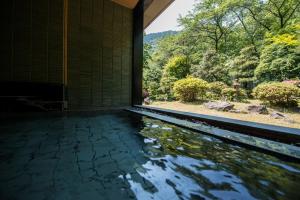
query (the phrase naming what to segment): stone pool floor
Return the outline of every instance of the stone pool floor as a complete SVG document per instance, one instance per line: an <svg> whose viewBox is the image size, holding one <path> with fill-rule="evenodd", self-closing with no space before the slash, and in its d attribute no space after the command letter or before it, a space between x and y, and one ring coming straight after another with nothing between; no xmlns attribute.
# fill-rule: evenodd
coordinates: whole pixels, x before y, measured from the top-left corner
<svg viewBox="0 0 300 200"><path fill-rule="evenodd" d="M236 145L224 142L216 138L168 124L161 121L128 113L130 112L117 112L85 113L69 113L65 115L55 114L36 114L32 115L0 116L0 200L126 200L131 199L148 200L182 200L211 199L300 199L300 167L299 163L281 160L273 156Z"/></svg>
<svg viewBox="0 0 300 200"><path fill-rule="evenodd" d="M121 115L104 114L102 115L81 115L76 114L68 116L39 118L39 116L27 117L20 119L1 119L0 125L0 199L6 200L21 199L39 200L46 199L66 200L69 199L75 200L112 199L116 200L121 199L135 199L135 195L130 188L128 181L123 181L128 173L143 182L142 178L137 175L136 170L145 162L143 154L139 151L141 145L136 137L134 125ZM147 188L147 183L143 186Z"/></svg>

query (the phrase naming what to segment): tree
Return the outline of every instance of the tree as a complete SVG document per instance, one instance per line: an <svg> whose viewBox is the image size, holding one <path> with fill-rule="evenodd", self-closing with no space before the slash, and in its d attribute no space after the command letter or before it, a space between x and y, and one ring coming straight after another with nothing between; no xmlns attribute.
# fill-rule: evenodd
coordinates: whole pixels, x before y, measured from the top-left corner
<svg viewBox="0 0 300 200"><path fill-rule="evenodd" d="M152 99L156 99L158 97L159 93L159 89L160 85L159 84L162 74L161 70L158 66L153 63L153 57L152 59L153 53L153 49L151 45L147 43L144 44L143 63L143 89L147 91Z"/></svg>
<svg viewBox="0 0 300 200"><path fill-rule="evenodd" d="M226 58L223 54L219 54L215 51L213 50L209 50L204 54L203 59L200 65L196 65L192 66L191 71L192 75L195 77L205 80L209 82L221 81L226 83L230 82L230 78L228 74L228 69L225 65Z"/></svg>
<svg viewBox="0 0 300 200"><path fill-rule="evenodd" d="M149 44L145 43L144 46L143 51L144 49L143 54L143 68L149 68L148 64L150 63L148 62L152 60L152 53L151 55L152 46Z"/></svg>
<svg viewBox="0 0 300 200"><path fill-rule="evenodd" d="M274 31L285 28L291 20L299 10L300 5L300 1L296 0L271 0L263 1L259 0L255 0L253 1L244 1L244 7L249 11L249 15L260 25L269 31Z"/></svg>
<svg viewBox="0 0 300 200"><path fill-rule="evenodd" d="M300 1L296 0L269 0L267 4L265 4L265 8L264 8L269 15L266 15L266 17L269 17L275 21L275 27L273 28L277 28L281 29L285 28L285 27L295 14L298 9L299 9L300 5Z"/></svg>
<svg viewBox="0 0 300 200"><path fill-rule="evenodd" d="M222 7L227 10L228 13L232 13L231 17L236 19L238 21L236 26L234 28L238 31L234 33L238 33L239 40L241 40L245 41L249 43L249 45L253 46L257 54L258 52L259 40L262 40L264 31L254 20L250 17L249 12L245 7L250 5L251 7L251 2L254 3L255 1L232 0L231 0L227 0L222 3Z"/></svg>
<svg viewBox="0 0 300 200"><path fill-rule="evenodd" d="M226 42L226 35L231 31L231 27L233 27L236 22L236 20L230 17L228 12L225 11L221 5L223 1L219 0L203 0L196 5L194 11L185 17L179 19L180 24L184 26L186 29L190 29L190 33L193 33L192 37L199 38L205 38L204 43L211 43L215 51L218 52L222 49L222 42Z"/></svg>
<svg viewBox="0 0 300 200"><path fill-rule="evenodd" d="M160 86L159 88L160 94L158 99L165 100L170 100L174 99L174 95L173 88L174 84L178 79L172 76L169 76L165 73L163 73L163 75L160 81Z"/></svg>
<svg viewBox="0 0 300 200"><path fill-rule="evenodd" d="M167 76L171 76L177 78L175 79L180 79L184 78L189 74L190 70L190 65L187 61L187 59L185 56L181 56L175 56L170 59L164 68L164 72Z"/></svg>
<svg viewBox="0 0 300 200"><path fill-rule="evenodd" d="M145 69L144 68L143 77L143 88L148 92L151 99L158 99L160 94L159 87L160 89L160 81L162 76L162 72L160 68L154 65L150 65L149 68Z"/></svg>
<svg viewBox="0 0 300 200"><path fill-rule="evenodd" d="M254 72L259 63L259 60L254 46L250 46L242 49L239 56L235 57L232 63L231 62L230 76L234 79L238 79L239 82L243 88L249 90L253 89L255 77L254 76Z"/></svg>
<svg viewBox="0 0 300 200"><path fill-rule="evenodd" d="M258 66L255 71L255 75L257 79L261 82L266 81L281 81L294 78L299 78L300 74L300 53L296 49L298 46L300 44L295 35L287 34L283 34L281 35L276 35L267 39L268 44L263 48L261 55L260 62Z"/></svg>
<svg viewBox="0 0 300 200"><path fill-rule="evenodd" d="M162 67L166 65L170 58L178 54L178 43L177 45L178 40L178 36L176 35L169 35L171 36L167 36L158 41L157 45L155 45L155 48L152 54L152 59L154 63L162 68Z"/></svg>
<svg viewBox="0 0 300 200"><path fill-rule="evenodd" d="M163 71L162 77L160 83L160 90L163 95L164 95L163 98L167 100L167 99L171 99L174 98L173 91L173 86L175 81L185 78L189 73L190 71L190 66L185 56L179 55L180 56L175 56L170 59L164 68Z"/></svg>
<svg viewBox="0 0 300 200"><path fill-rule="evenodd" d="M201 0L196 3L194 8L187 16L179 18L179 22L183 29L176 34L167 36L155 41L150 49L145 44L145 67L150 69L145 69L144 84L155 97L154 98L173 99L173 93L172 88L175 81L191 74L195 77L203 79L209 82L220 81L230 85L233 79L238 79L243 88L250 90L258 82L282 80L299 77L299 58L300 46L296 36L299 32L299 23L300 19L299 4L299 0ZM298 27L297 31L290 27Z"/></svg>

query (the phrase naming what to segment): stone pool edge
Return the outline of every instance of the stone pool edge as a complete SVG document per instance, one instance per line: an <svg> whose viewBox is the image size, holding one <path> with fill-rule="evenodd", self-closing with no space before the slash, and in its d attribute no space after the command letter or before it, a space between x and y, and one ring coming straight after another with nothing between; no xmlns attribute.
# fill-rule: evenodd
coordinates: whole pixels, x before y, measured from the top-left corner
<svg viewBox="0 0 300 200"><path fill-rule="evenodd" d="M201 123L197 123L182 119L175 118L171 116L163 115L159 113L156 113L138 108L132 107L134 108L129 108L125 110L133 113L156 119L194 131L203 133L231 143L238 144L245 146L249 148L266 152L273 155L289 161L300 162L300 147L295 146L274 141L245 134L243 134L227 130L221 129L216 127Z"/></svg>
<svg viewBox="0 0 300 200"><path fill-rule="evenodd" d="M257 123L228 118L208 115L179 111L152 107L150 106L136 105L132 107L134 108L141 109L174 117L187 120L204 122L212 126L218 127L223 129L241 133L266 139L278 141L289 144L300 145L300 129L265 124L261 123Z"/></svg>

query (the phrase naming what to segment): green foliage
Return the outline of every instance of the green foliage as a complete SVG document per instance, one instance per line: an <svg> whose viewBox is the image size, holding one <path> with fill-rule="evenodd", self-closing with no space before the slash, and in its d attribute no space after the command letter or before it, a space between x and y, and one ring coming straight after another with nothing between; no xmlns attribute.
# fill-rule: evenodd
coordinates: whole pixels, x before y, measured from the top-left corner
<svg viewBox="0 0 300 200"><path fill-rule="evenodd" d="M296 51L296 45L289 45L285 42L277 43L273 42L265 46L262 51L259 65L258 66L255 71L256 78L262 82L267 81L281 81L294 78L299 77L300 71L300 53Z"/></svg>
<svg viewBox="0 0 300 200"><path fill-rule="evenodd" d="M273 32L278 31L284 28L290 24L299 14L299 7L300 5L298 0L250 0L252 1L246 0L228 0L223 3L227 4L227 2L235 2L228 5L229 10L231 6L235 6L235 9L240 9L244 11L243 13L251 19L251 23L255 23L260 26L257 28L261 28L267 31L271 31Z"/></svg>
<svg viewBox="0 0 300 200"><path fill-rule="evenodd" d="M220 81L228 83L230 79L228 74L228 70L225 66L225 63L226 59L224 55L220 54L213 50L209 50L203 55L203 59L200 65L196 65L192 66L191 71L192 75L195 77L206 80L206 81L211 82Z"/></svg>
<svg viewBox="0 0 300 200"><path fill-rule="evenodd" d="M153 60L152 59L151 51L152 49L151 45L147 44L144 44L144 48L143 51L144 49L143 56L143 66L144 68L148 68L149 67L148 64L149 66L149 61Z"/></svg>
<svg viewBox="0 0 300 200"><path fill-rule="evenodd" d="M274 44L280 44L290 46L296 46L300 45L299 41L297 39L296 35L292 34L284 33L286 34L276 35L271 38L271 42L272 40Z"/></svg>
<svg viewBox="0 0 300 200"><path fill-rule="evenodd" d="M166 65L170 58L171 58L178 54L178 47L177 43L178 37L177 35L171 35L169 36L162 38L164 39L159 40L157 44L154 46L154 50L152 55L152 59L155 64L156 65L162 68L162 67Z"/></svg>
<svg viewBox="0 0 300 200"><path fill-rule="evenodd" d="M262 23L266 24L271 30L278 30L286 27L289 23L295 14L296 11L299 11L299 8L300 4L298 0L267 0L266 3L258 5L259 7L260 5L263 12L260 12L260 13L262 17Z"/></svg>
<svg viewBox="0 0 300 200"><path fill-rule="evenodd" d="M206 95L208 99L220 99L222 96L222 90L226 88L228 88L228 84L227 86L225 83L217 81L218 82L212 82L208 84L208 91Z"/></svg>
<svg viewBox="0 0 300 200"><path fill-rule="evenodd" d="M253 92L253 96L256 98L269 103L272 105L290 106L294 106L297 105L297 97L300 97L300 89L294 85L293 84L278 82L273 82L271 83L263 83L254 88Z"/></svg>
<svg viewBox="0 0 300 200"><path fill-rule="evenodd" d="M168 31L154 33L151 33L144 36L144 44L149 44L147 45L155 46L158 41L168 36L174 35L177 34L177 31L170 31L172 30Z"/></svg>
<svg viewBox="0 0 300 200"><path fill-rule="evenodd" d="M211 48L217 52L224 51L224 44L226 36L230 31L227 27L235 24L235 22L230 19L230 15L227 10L222 7L222 0L204 0L198 2L197 6L195 6L194 11L185 17L180 19L179 21L186 29L190 29L194 32L193 36L197 35L197 38L203 37L203 43L208 44Z"/></svg>
<svg viewBox="0 0 300 200"><path fill-rule="evenodd" d="M145 60L144 72L148 74L144 78L144 86L149 92L152 99L160 99L169 100L174 98L173 86L175 81L184 78L188 75L211 82L219 81L230 85L236 78L248 95L257 83L269 81L281 81L289 79L296 79L300 77L300 67L299 60L300 46L299 42L300 24L300 4L298 0L255 0L251 1L247 0L202 0L196 2L193 10L187 16L178 18L183 30L173 35L165 36L158 40L153 40L151 48L145 44ZM207 91L207 97L215 99L221 98L218 92ZM226 93L229 98L235 100L239 99L237 94L230 95L230 88ZM157 35L168 35L168 31Z"/></svg>
<svg viewBox="0 0 300 200"><path fill-rule="evenodd" d="M228 87L229 88L224 88L221 93L223 97L227 100L232 101L237 101L237 102L245 100L247 97L246 91L242 89L236 89Z"/></svg>
<svg viewBox="0 0 300 200"><path fill-rule="evenodd" d="M152 52L153 50L151 45L147 44L144 45L143 62L143 87L149 94L151 99L156 99L159 94L159 87L160 87L159 83L162 76L162 73L160 68L156 65L153 62L152 56L153 56Z"/></svg>
<svg viewBox="0 0 300 200"><path fill-rule="evenodd" d="M164 73L160 81L160 87L159 89L161 94L159 98L159 99L164 100L170 100L174 99L174 97L173 88L174 84L178 79L172 76L169 76L165 73Z"/></svg>
<svg viewBox="0 0 300 200"><path fill-rule="evenodd" d="M254 46L244 47L240 52L240 55L234 58L233 62L231 64L230 75L233 79L237 79L241 85L242 88L249 90L253 89L254 85L255 78L254 75L254 71L258 65L259 64L259 60Z"/></svg>
<svg viewBox="0 0 300 200"><path fill-rule="evenodd" d="M160 94L159 87L160 89L160 85L159 83L161 79L162 75L161 69L153 65L151 65L147 68L144 68L143 79L143 87L149 94L151 99L152 99L156 100Z"/></svg>
<svg viewBox="0 0 300 200"><path fill-rule="evenodd" d="M180 79L184 78L188 75L190 70L190 66L187 61L187 58L184 56L173 56L168 62L164 68L164 72L167 76L174 77L178 79Z"/></svg>
<svg viewBox="0 0 300 200"><path fill-rule="evenodd" d="M190 65L187 62L187 58L184 56L174 56L168 61L163 70L163 72L162 76L160 80L160 85L159 89L160 95L156 98L158 99L169 100L174 99L174 95L173 90L174 82L180 79L185 78L188 74L190 69Z"/></svg>
<svg viewBox="0 0 300 200"><path fill-rule="evenodd" d="M192 102L190 101L195 101L198 96L204 97L208 85L206 81L196 78L191 77L187 77L187 78L179 80L174 83L174 89L175 97L181 100L181 101Z"/></svg>

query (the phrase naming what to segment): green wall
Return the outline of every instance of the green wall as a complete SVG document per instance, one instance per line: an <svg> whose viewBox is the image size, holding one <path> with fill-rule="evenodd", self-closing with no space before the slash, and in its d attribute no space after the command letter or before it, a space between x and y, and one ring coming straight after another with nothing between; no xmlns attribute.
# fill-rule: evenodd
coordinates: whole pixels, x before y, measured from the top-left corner
<svg viewBox="0 0 300 200"><path fill-rule="evenodd" d="M1 52L0 59L0 81L16 81L39 82L62 83L62 79L63 36L63 0L6 0L0 3L2 3L0 10L2 16L1 31L1 42L0 46Z"/></svg>
<svg viewBox="0 0 300 200"><path fill-rule="evenodd" d="M68 99L70 109L79 109L116 107L129 106L131 103L132 44L132 10L126 8L114 3L109 0L73 0L69 1L68 54Z"/></svg>

